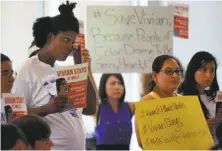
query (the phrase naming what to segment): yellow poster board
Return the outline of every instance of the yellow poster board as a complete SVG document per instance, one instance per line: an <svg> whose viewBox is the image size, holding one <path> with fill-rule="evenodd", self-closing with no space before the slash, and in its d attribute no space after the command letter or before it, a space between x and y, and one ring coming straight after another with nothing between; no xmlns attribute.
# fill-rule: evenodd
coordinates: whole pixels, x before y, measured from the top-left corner
<svg viewBox="0 0 222 151"><path fill-rule="evenodd" d="M195 149L202 150L206 150L213 146L214 143L209 130L205 119L197 96L180 96L178 97L174 97L159 99L149 100L136 103L136 118L139 130L141 140L142 144L144 150L166 150L191 150Z"/></svg>

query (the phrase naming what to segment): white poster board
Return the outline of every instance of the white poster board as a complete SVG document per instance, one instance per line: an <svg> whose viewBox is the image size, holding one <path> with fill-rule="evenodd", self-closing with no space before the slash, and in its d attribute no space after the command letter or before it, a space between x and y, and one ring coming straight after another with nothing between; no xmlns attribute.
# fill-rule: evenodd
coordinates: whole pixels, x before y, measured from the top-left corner
<svg viewBox="0 0 222 151"><path fill-rule="evenodd" d="M172 40L173 30L173 9L171 6L167 7L163 6L141 7L117 6L87 6L87 48L89 49L92 60L92 71L100 73L101 72L112 73L129 72L150 72L153 60L158 56L163 54L167 54L172 55L172 48L173 44Z"/></svg>

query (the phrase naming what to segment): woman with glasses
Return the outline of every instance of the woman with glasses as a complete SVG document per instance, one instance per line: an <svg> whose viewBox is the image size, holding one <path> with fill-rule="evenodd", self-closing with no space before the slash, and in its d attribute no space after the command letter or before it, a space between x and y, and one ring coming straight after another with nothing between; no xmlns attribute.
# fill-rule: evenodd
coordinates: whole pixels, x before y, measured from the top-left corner
<svg viewBox="0 0 222 151"><path fill-rule="evenodd" d="M34 150L50 150L53 145L53 144L50 138L51 132L51 130L49 126L46 121L42 118L38 116L34 115L27 115L22 117L14 119L12 122L12 124L16 125L18 128L22 130L22 131L25 135L29 143Z"/></svg>
<svg viewBox="0 0 222 151"><path fill-rule="evenodd" d="M181 93L184 95L197 95L199 98L200 102L203 112L208 124L209 128L212 129L214 125L215 121L216 109L216 104L215 99L218 89L219 91L219 86L217 80L217 63L215 57L211 54L209 52L201 51L202 52L197 52L191 59L187 67L187 68L184 81L179 89L179 93Z"/></svg>
<svg viewBox="0 0 222 151"><path fill-rule="evenodd" d="M12 63L8 56L5 55L1 53L1 93L10 93L15 79L16 73L13 71L12 67Z"/></svg>
<svg viewBox="0 0 222 151"><path fill-rule="evenodd" d="M180 84L181 77L183 73L182 67L180 63L175 57L167 55L163 55L156 57L152 65L152 77L153 81L152 81L150 86L151 88L151 92L146 95L142 98L142 101L146 101L150 100L155 99L170 97L179 96L175 92L179 86ZM137 140L140 147L142 148L139 132L137 125L137 121L135 118L135 124Z"/></svg>
<svg viewBox="0 0 222 151"><path fill-rule="evenodd" d="M56 84L57 92L69 92L70 87L67 81L63 78L60 78L56 80Z"/></svg>
<svg viewBox="0 0 222 151"><path fill-rule="evenodd" d="M99 92L99 94L101 102L98 109L97 118L96 137L96 149L99 150L129 150L129 148L132 132L132 127L131 122L132 116L134 113L134 104L128 103L125 102L125 87L123 78L121 74L103 74L100 81Z"/></svg>

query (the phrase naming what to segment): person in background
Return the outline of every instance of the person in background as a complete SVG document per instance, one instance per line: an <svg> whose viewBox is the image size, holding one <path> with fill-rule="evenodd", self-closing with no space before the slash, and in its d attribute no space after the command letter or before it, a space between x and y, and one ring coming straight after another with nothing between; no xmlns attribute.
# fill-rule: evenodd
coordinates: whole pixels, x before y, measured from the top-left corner
<svg viewBox="0 0 222 151"><path fill-rule="evenodd" d="M199 99L203 112L208 124L210 131L214 126L215 124L216 106L215 98L218 90L219 90L219 86L217 80L217 64L216 60L214 56L208 52L202 51L195 53L194 55L191 59L187 67L187 68L184 81L179 89L179 93L183 95L197 95Z"/></svg>
<svg viewBox="0 0 222 151"><path fill-rule="evenodd" d="M152 80L153 82L152 77L152 73L142 73L141 76L141 97L142 97L147 94L151 92L152 90L151 91L152 85ZM182 74L181 77L181 83L183 82L184 78L184 74ZM181 70L183 70L183 68L181 65Z"/></svg>
<svg viewBox="0 0 222 151"><path fill-rule="evenodd" d="M28 115L21 117L17 118L12 121L12 124L16 125L18 128L22 130L22 131L25 135L27 140L31 146L34 150L50 150L53 145L52 141L50 139L51 131L49 126L44 119L35 115Z"/></svg>
<svg viewBox="0 0 222 151"><path fill-rule="evenodd" d="M141 101L147 101L155 99L162 98L178 96L175 92L179 86L180 84L181 76L183 73L182 66L179 61L175 57L167 55L162 55L155 58L152 65L152 77L153 81L151 83L151 92L144 96ZM135 125L137 140L140 147L142 148L142 145L139 132L138 126L136 118L135 119Z"/></svg>
<svg viewBox="0 0 222 151"><path fill-rule="evenodd" d="M16 79L11 92L23 94L27 103L27 106L29 114L36 114L45 118L50 127L52 132L50 138L53 143L52 150L85 150L85 134L82 121L82 113L86 115L91 115L95 113L96 109L96 100L95 87L92 83L93 77L90 69L89 71L87 87L87 105L85 109L77 109L78 117L74 117L67 111L63 112L68 103L68 92L63 92L57 93L56 86L56 82L55 61L65 61L69 55L73 52L75 63L90 62L89 54L87 50L74 50L73 45L79 32L79 24L78 20L74 15L73 10L77 3L70 3L67 0L66 4L61 4L59 7L60 14L53 17L43 17L39 18L34 22L33 29L33 33L35 45L40 49L37 55L30 58L26 61Z"/></svg>
<svg viewBox="0 0 222 151"><path fill-rule="evenodd" d="M125 87L123 78L121 74L103 74L100 81L99 92L101 103L98 108L97 118L96 137L96 149L99 150L129 150L129 147L132 133L132 129L131 120L134 113L135 108L133 103L129 103L125 102Z"/></svg>
<svg viewBox="0 0 222 151"><path fill-rule="evenodd" d="M8 56L5 55L1 53L1 93L10 93L16 76L16 74L13 70L12 67L12 63Z"/></svg>
<svg viewBox="0 0 222 151"><path fill-rule="evenodd" d="M184 95L197 95L199 98L202 109L206 119L208 119L208 123L211 128L212 120L211 118L214 118L216 113L216 103L214 100L216 96L216 94L219 89L219 84L218 86L216 71L217 73L217 65L215 57L213 56L208 52L200 51L202 52L197 52L191 59L187 67L186 73L184 81L179 89L179 93L183 94Z"/></svg>
<svg viewBox="0 0 222 151"><path fill-rule="evenodd" d="M56 86L57 92L69 92L70 87L67 81L63 78L58 78L60 79L56 79Z"/></svg>
<svg viewBox="0 0 222 151"><path fill-rule="evenodd" d="M31 150L31 147L30 149L29 144L24 134L19 128L14 125L8 124L1 124L1 150Z"/></svg>

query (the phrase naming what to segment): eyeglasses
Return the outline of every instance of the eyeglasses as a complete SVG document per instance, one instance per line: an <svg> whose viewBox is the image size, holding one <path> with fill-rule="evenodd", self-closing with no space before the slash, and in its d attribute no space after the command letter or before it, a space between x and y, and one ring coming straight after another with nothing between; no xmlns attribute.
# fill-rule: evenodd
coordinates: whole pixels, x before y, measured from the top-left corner
<svg viewBox="0 0 222 151"><path fill-rule="evenodd" d="M7 70L3 70L2 72L1 70L1 76L5 76L6 78L6 76L10 77L11 76L15 78L17 75L18 74L14 71L11 71L11 72Z"/></svg>
<svg viewBox="0 0 222 151"><path fill-rule="evenodd" d="M160 70L160 72L162 72L166 74L167 75L173 75L175 73L178 75L182 75L183 71L184 70L176 69L163 69L165 70Z"/></svg>

